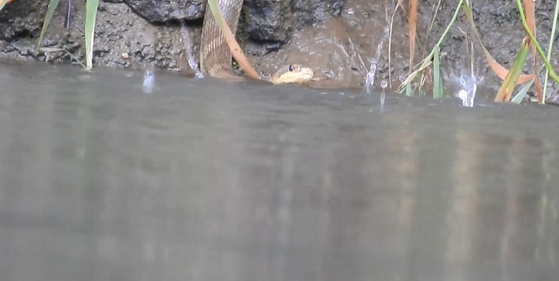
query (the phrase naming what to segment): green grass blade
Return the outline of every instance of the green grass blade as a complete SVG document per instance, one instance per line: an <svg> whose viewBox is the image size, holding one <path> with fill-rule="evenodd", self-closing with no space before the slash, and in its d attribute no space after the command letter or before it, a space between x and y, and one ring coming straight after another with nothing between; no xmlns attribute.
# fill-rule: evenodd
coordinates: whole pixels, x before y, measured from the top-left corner
<svg viewBox="0 0 559 281"><path fill-rule="evenodd" d="M87 0L86 5L86 10L85 27L84 34L85 32L86 65L86 69L90 70L92 67L93 50L94 34L95 27L96 17L99 1L100 0Z"/></svg>
<svg viewBox="0 0 559 281"><path fill-rule="evenodd" d="M440 72L440 61L439 46L435 46L435 50L433 60L433 73L434 71L433 77L434 75L433 82L434 80L433 98L438 99L438 98L442 98L444 94L443 93L442 82Z"/></svg>
<svg viewBox="0 0 559 281"><path fill-rule="evenodd" d="M419 73L424 69L431 64L434 55L435 49L434 47L430 54L421 62L421 66L410 74L401 85L397 91L401 94L405 89L408 94L408 86L411 82L417 75ZM439 47L449 31L452 26L456 20L459 12L462 5L465 0L460 0L451 19L451 20L435 45L435 47Z"/></svg>
<svg viewBox="0 0 559 281"><path fill-rule="evenodd" d="M551 36L550 36L552 39L556 31L556 27L558 22L559 12L559 1L556 1L554 15L552 27L551 32ZM544 80L543 101L541 101L545 104L546 97L547 85L549 75L549 71L546 67L546 72ZM547 59L550 60L553 47L553 42L554 44L555 40L549 40L549 45L547 55Z"/></svg>
<svg viewBox="0 0 559 281"><path fill-rule="evenodd" d="M41 46L44 36L52 18L55 11L58 6L59 2L59 0L50 0L43 24L40 35L37 45L37 50Z"/></svg>
<svg viewBox="0 0 559 281"><path fill-rule="evenodd" d="M512 103L514 103L518 104L523 100L527 93L530 88L534 82L534 80L531 80L531 81L525 84L522 88L511 100Z"/></svg>
<svg viewBox="0 0 559 281"><path fill-rule="evenodd" d="M525 14L521 4L520 0L516 0L518 9L519 9L521 19L526 32L535 46L546 67L549 72L549 76L557 83L559 83L559 78L549 62L540 46L537 41L535 37L530 30L530 29L527 24Z"/></svg>
<svg viewBox="0 0 559 281"><path fill-rule="evenodd" d="M525 64L527 56L529 52L529 44L530 40L527 38L525 38L522 43L519 51L508 73L495 98L495 102L504 101L509 101L513 91L516 85L516 82Z"/></svg>
<svg viewBox="0 0 559 281"><path fill-rule="evenodd" d="M411 84L406 84L405 86L406 96L411 96L413 95L413 91L411 87Z"/></svg>

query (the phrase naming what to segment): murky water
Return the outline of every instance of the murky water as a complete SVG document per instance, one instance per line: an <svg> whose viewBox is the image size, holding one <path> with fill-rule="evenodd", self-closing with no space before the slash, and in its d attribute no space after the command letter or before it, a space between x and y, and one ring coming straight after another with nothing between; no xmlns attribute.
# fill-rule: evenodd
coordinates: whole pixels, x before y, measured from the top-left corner
<svg viewBox="0 0 559 281"><path fill-rule="evenodd" d="M0 65L0 269L2 280L225 280L254 281L318 280L323 281L362 280L556 280L559 270L559 170L559 110L551 107L491 105L463 108L460 101L443 102L389 95L382 110L375 99L368 99L359 93L305 89L292 86L219 82L211 79L195 80L169 75L157 75L151 94L143 93L143 73L114 72L98 69L88 74L79 68Z"/></svg>

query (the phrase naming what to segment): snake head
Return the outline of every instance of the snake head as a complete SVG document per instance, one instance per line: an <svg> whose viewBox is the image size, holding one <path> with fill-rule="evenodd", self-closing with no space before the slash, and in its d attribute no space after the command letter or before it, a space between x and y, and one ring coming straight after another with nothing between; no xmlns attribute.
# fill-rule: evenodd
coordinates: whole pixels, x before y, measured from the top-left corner
<svg viewBox="0 0 559 281"><path fill-rule="evenodd" d="M306 84L312 79L314 74L311 68L303 65L295 64L290 64L292 65L283 66L268 80L274 84L294 83L297 84Z"/></svg>

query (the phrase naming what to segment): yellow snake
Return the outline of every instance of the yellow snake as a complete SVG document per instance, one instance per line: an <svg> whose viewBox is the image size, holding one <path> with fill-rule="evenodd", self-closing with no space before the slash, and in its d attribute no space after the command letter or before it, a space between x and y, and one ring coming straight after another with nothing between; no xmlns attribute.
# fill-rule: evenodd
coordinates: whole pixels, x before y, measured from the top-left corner
<svg viewBox="0 0 559 281"><path fill-rule="evenodd" d="M202 32L200 52L200 63L202 72L207 75L218 78L240 78L232 70L231 65L232 55L225 38L210 9L208 4L206 8ZM309 82L313 76L313 72L311 68L301 65L294 64L283 66L266 81L276 84L289 83L294 83L303 84ZM243 2L243 0L218 0L218 5L227 25L229 26L234 35L236 32Z"/></svg>

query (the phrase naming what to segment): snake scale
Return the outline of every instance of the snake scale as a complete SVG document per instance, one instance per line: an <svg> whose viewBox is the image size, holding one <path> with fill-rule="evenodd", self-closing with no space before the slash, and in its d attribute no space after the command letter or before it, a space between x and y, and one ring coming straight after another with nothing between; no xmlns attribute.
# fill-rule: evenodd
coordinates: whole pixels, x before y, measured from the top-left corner
<svg viewBox="0 0 559 281"><path fill-rule="evenodd" d="M208 4L206 8L202 32L200 52L200 63L202 72L212 77L231 79L237 79L241 77L234 73L231 66L232 55L225 38L210 9ZM301 84L306 83L311 80L313 76L313 72L311 68L301 65L291 64L293 65L282 66L268 81L275 84L290 83L297 83ZM236 33L243 2L243 0L218 0L218 6L226 22L234 35Z"/></svg>

